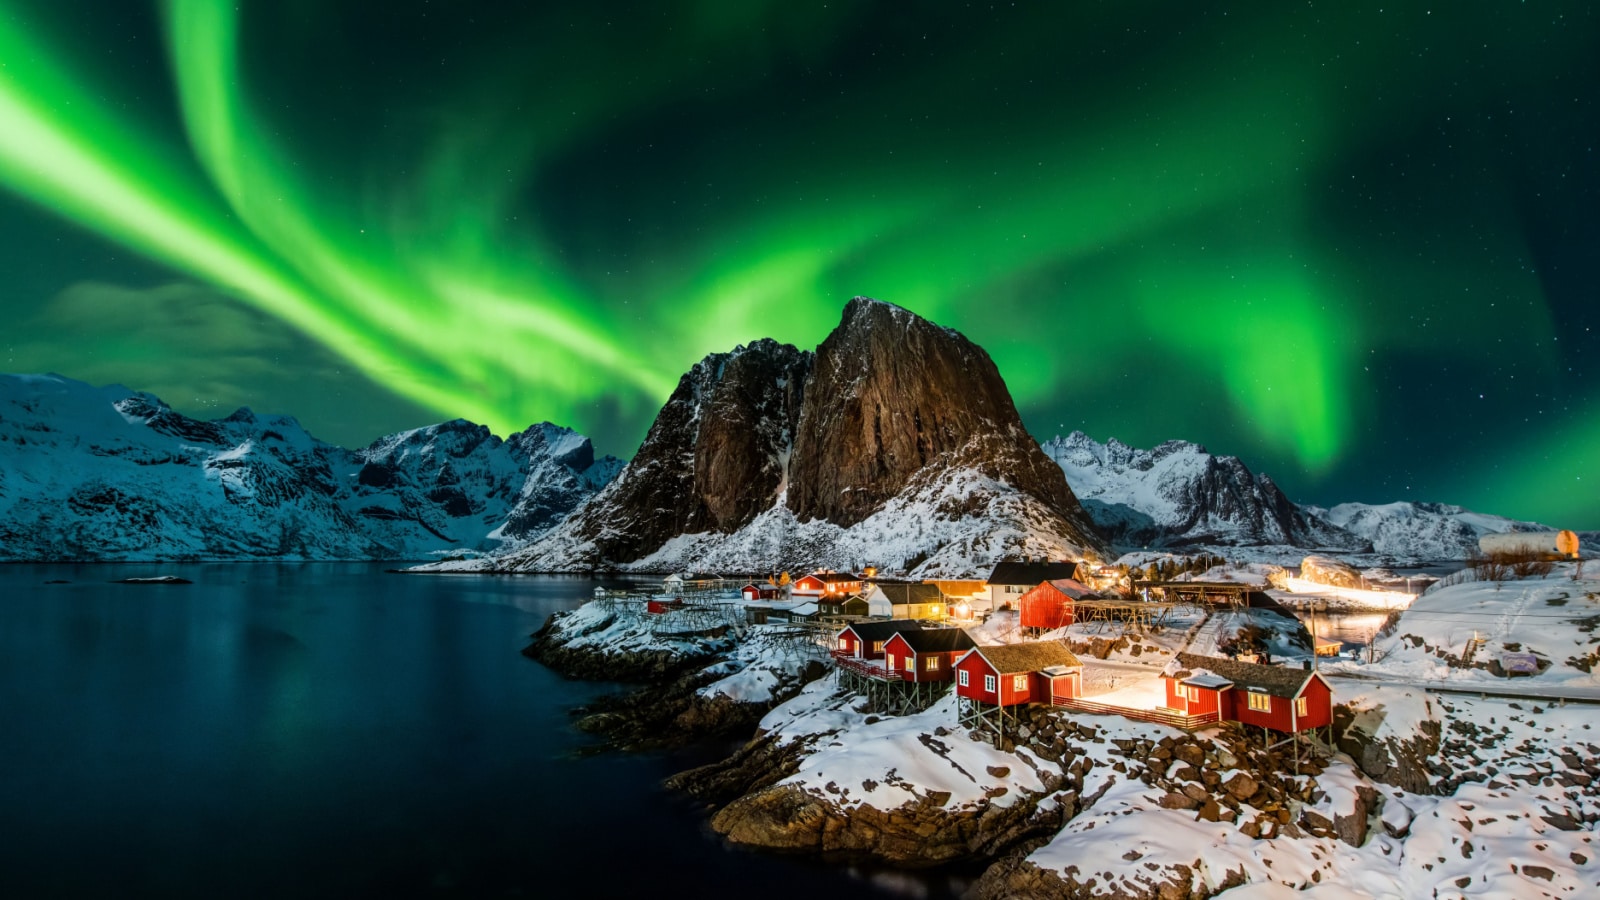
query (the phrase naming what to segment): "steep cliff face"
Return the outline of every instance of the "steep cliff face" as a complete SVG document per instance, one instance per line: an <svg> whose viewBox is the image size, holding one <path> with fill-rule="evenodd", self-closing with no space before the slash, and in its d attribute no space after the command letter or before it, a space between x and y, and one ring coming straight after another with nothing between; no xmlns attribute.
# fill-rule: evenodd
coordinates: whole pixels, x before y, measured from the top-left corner
<svg viewBox="0 0 1600 900"><path fill-rule="evenodd" d="M1047 504L1069 520L1087 521L1063 476L1027 435L1004 381L987 353L959 333L937 325L894 305L857 297L846 306L841 323L820 346L795 443L788 506L801 521L820 518L848 528L872 515L928 467L965 467L1005 482Z"/></svg>
<svg viewBox="0 0 1600 900"><path fill-rule="evenodd" d="M578 558L553 564L554 568L632 562L652 552L677 535L702 532L727 533L739 529L775 503L783 488L792 440L813 355L771 340L761 340L733 351L708 356L687 372L657 417L634 459L612 483L562 529L569 538L589 545Z"/></svg>
<svg viewBox="0 0 1600 900"><path fill-rule="evenodd" d="M1202 446L1182 441L1167 441L1150 450L1135 449L1112 439L1102 445L1079 431L1044 443L1043 452L1057 463L1099 527L1113 543L1124 546L1173 548L1200 544L1231 546L1281 545L1363 552L1372 549L1368 541L1308 512L1290 501L1267 475L1255 475L1237 457L1212 455Z"/></svg>
<svg viewBox="0 0 1600 900"><path fill-rule="evenodd" d="M1061 474L1024 430L1003 382L988 355L962 336L889 304L857 297L815 355L767 340L706 358L684 376L631 463L613 483L553 532L512 555L474 565L516 571L608 569L662 571L693 567L743 571L877 565L951 577L983 571L1007 555L1070 557L1102 549L1089 521Z"/></svg>
<svg viewBox="0 0 1600 900"><path fill-rule="evenodd" d="M276 558L322 559L417 559L439 551L498 548L504 539L538 536L589 496L619 467L612 458L596 461L587 438L549 424L536 426L503 442L483 427L459 420L394 434L356 452L320 442L287 416L262 416L245 409L210 423L182 416L153 396L117 386L97 388L57 376L0 376L0 560L129 560Z"/></svg>

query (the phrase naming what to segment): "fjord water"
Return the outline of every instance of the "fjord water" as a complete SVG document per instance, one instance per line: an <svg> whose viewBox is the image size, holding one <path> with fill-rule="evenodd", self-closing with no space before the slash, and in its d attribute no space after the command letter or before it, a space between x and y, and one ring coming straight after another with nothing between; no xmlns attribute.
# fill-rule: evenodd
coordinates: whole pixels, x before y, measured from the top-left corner
<svg viewBox="0 0 1600 900"><path fill-rule="evenodd" d="M188 565L0 566L0 894L17 897L647 896L673 888L714 896L756 888L762 897L882 896L879 889L838 869L726 850L703 826L704 814L659 788L660 779L687 763L681 754L581 754L593 741L572 729L568 709L617 686L567 681L518 653L549 613L580 604L597 583L580 577L398 576L366 564L210 564ZM160 574L188 577L192 585L114 585L113 579Z"/></svg>

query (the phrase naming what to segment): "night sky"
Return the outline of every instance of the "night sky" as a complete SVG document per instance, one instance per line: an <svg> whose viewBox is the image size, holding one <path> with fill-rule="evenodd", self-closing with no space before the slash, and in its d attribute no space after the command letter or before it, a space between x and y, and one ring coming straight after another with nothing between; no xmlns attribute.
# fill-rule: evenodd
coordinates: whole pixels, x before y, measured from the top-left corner
<svg viewBox="0 0 1600 900"><path fill-rule="evenodd" d="M1301 502L1439 500L1561 527L1600 528L1600 111L1600 16L1591 2L930 4L738 0L549 4L311 0L0 0L0 370L60 374L152 391L188 414L215 418L239 406L293 414L321 438L359 446L383 433L459 416L508 432L545 419L594 435L601 451L629 456L680 374L703 354L766 336L812 348L858 293L893 302L963 331L995 357L1035 437L1078 429L1143 447L1177 437L1243 458Z"/></svg>

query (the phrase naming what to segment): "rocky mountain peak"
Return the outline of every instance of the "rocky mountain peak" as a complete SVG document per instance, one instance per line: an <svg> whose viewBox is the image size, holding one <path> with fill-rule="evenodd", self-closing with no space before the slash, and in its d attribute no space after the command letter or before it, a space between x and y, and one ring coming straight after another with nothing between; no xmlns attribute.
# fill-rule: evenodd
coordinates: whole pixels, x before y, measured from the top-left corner
<svg viewBox="0 0 1600 900"><path fill-rule="evenodd" d="M676 535L709 531L727 533L749 523L759 513L773 506L786 484L786 468L813 355L787 344L764 338L729 352L710 354L690 368L658 414L636 456L613 483L575 517L573 528L605 561L630 562L651 552Z"/></svg>
<svg viewBox="0 0 1600 900"><path fill-rule="evenodd" d="M1061 473L1028 437L1005 384L989 355L962 335L889 303L858 297L847 303L839 326L819 346L795 441L788 506L800 520L821 519L847 527L867 518L904 490L913 477L930 465L967 466L1040 499L1069 519L1087 520Z"/></svg>
<svg viewBox="0 0 1600 900"><path fill-rule="evenodd" d="M518 571L563 571L597 569L754 571L823 565L852 568L870 561L915 572L967 577L1008 556L1044 553L1063 557L1101 549L1100 539L1058 469L1027 434L992 359L965 337L892 304L857 296L845 306L840 323L813 354L768 339L709 356L692 366L656 418L635 458L610 485L553 532L508 556L479 567Z"/></svg>

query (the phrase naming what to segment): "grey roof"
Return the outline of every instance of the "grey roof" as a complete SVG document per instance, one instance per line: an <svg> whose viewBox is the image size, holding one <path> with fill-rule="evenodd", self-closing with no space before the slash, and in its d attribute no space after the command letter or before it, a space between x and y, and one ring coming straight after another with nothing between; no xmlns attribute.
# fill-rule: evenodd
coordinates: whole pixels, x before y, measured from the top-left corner
<svg viewBox="0 0 1600 900"><path fill-rule="evenodd" d="M1204 672L1183 679L1182 683L1208 689L1218 689L1230 686L1234 683L1228 679L1214 673Z"/></svg>
<svg viewBox="0 0 1600 900"><path fill-rule="evenodd" d="M902 631L901 635L915 653L923 653L965 651L973 648L977 645L963 628L931 628L918 631Z"/></svg>
<svg viewBox="0 0 1600 900"><path fill-rule="evenodd" d="M974 652L979 654L1001 675L1026 673L1040 671L1053 666L1079 667L1083 665L1072 652L1060 643L1052 641L1037 641L998 645L981 645L974 648Z"/></svg>
<svg viewBox="0 0 1600 900"><path fill-rule="evenodd" d="M857 622L847 627L863 641L886 641L897 633L913 632L922 630L922 623L916 620L906 619Z"/></svg>
<svg viewBox="0 0 1600 900"><path fill-rule="evenodd" d="M922 604L942 602L944 596L937 585L917 582L875 582L874 586L881 590L892 604Z"/></svg>
<svg viewBox="0 0 1600 900"><path fill-rule="evenodd" d="M1293 698L1315 673L1304 669L1244 662L1226 658L1180 653L1175 658L1177 671L1170 673L1181 680L1190 678L1196 670L1207 670L1230 681L1236 686L1280 697Z"/></svg>
<svg viewBox="0 0 1600 900"><path fill-rule="evenodd" d="M1072 562L1031 562L1007 561L996 564L988 579L989 584L1036 586L1046 581L1050 581L1075 578L1078 563Z"/></svg>

